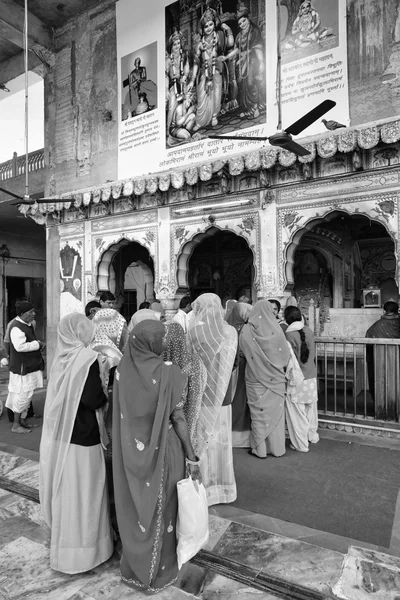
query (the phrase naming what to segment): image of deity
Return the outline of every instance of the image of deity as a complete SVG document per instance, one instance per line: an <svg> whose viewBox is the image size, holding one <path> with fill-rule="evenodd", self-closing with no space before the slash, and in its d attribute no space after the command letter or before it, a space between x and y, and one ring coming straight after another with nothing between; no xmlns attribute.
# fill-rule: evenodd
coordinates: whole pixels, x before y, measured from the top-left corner
<svg viewBox="0 0 400 600"><path fill-rule="evenodd" d="M336 0L327 4L322 5L318 11L316 7L317 2L309 0L304 0L296 11L294 5L285 6L283 10L288 11L287 17L287 27L282 44L282 50L284 54L295 53L294 59L302 58L311 54L336 46L338 41L334 31L338 30L338 8ZM283 18L285 13L281 13ZM322 23L324 18L325 24Z"/></svg>
<svg viewBox="0 0 400 600"><path fill-rule="evenodd" d="M266 122L266 94L264 14L260 7L251 13L247 6L238 4L232 0L209 0L190 4L190 0L180 0L166 8L166 62L165 66L166 84L166 148L205 138L211 133L220 135Z"/></svg>

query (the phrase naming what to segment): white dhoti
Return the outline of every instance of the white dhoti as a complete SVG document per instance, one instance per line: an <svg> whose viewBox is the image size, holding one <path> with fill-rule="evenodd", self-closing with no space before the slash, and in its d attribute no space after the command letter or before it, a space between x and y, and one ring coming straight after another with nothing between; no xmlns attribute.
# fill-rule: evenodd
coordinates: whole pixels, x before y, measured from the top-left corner
<svg viewBox="0 0 400 600"><path fill-rule="evenodd" d="M6 407L10 409L15 413L20 414L28 410L35 389L42 388L43 386L43 378L42 371L37 371L24 375L20 375L10 372L10 376L8 388L8 394L6 402Z"/></svg>

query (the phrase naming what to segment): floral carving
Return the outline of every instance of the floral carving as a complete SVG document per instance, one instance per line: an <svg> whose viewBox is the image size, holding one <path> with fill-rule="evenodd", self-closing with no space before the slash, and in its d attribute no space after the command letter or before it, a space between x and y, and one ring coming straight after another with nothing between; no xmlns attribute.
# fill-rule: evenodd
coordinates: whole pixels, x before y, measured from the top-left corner
<svg viewBox="0 0 400 600"><path fill-rule="evenodd" d="M373 212L376 212L379 216L383 217L386 221L389 221L389 218L393 216L395 212L395 204L393 200L383 200L385 201L378 202L376 206L373 210Z"/></svg>
<svg viewBox="0 0 400 600"><path fill-rule="evenodd" d="M153 242L154 243L155 238L155 234L154 231L148 230L147 230L145 235L144 238L144 243L150 246Z"/></svg>
<svg viewBox="0 0 400 600"><path fill-rule="evenodd" d="M400 120L395 122L389 123L382 126L381 133L381 138L383 142L388 143L392 143L397 142L400 138Z"/></svg>
<svg viewBox="0 0 400 600"><path fill-rule="evenodd" d="M292 212L284 215L284 226L291 232L296 226L303 217L301 216L296 212Z"/></svg>
<svg viewBox="0 0 400 600"><path fill-rule="evenodd" d="M358 144L360 148L369 149L374 147L378 144L379 140L379 129L375 126L371 127L359 131L358 136Z"/></svg>
<svg viewBox="0 0 400 600"><path fill-rule="evenodd" d="M244 217L243 216L242 223L237 226L245 233L250 234L251 234L255 227L255 221L256 217L253 215L248 215Z"/></svg>
<svg viewBox="0 0 400 600"><path fill-rule="evenodd" d="M181 244L185 241L189 232L186 230L185 226L180 226L182 227L177 227L175 230L175 237L180 243Z"/></svg>

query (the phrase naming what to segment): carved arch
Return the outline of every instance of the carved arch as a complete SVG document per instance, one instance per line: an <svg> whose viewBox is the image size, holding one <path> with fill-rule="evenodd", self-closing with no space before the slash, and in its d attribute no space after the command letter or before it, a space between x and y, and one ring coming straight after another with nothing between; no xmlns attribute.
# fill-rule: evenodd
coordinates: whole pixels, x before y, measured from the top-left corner
<svg viewBox="0 0 400 600"><path fill-rule="evenodd" d="M335 208L322 215L314 216L310 217L308 221L300 228L294 232L288 245L284 253L284 272L286 280L286 285L288 289L291 289L294 283L294 258L296 250L302 238L306 233L311 231L314 227L320 223L329 222L335 219L343 213L350 217L356 215L365 217L372 221L376 222L383 226L395 244L395 251L397 248L397 241L394 234L383 220L371 217L371 215L363 211L357 211L357 212L349 210L342 206L340 209Z"/></svg>
<svg viewBox="0 0 400 600"><path fill-rule="evenodd" d="M188 289L189 263L195 248L206 238L212 236L221 231L228 231L246 240L249 248L252 252L253 257L254 277L254 282L256 280L258 272L257 265L257 259L253 248L249 243L247 236L242 235L232 227L226 226L221 227L215 224L213 224L201 232L195 232L192 236L182 247L177 257L176 268L176 274L178 289Z"/></svg>
<svg viewBox="0 0 400 600"><path fill-rule="evenodd" d="M132 243L135 243L143 247L149 254L149 255L153 260L154 266L156 263L148 248L135 239L128 239L122 236L118 241L111 243L105 251L101 255L97 263L96 272L97 270L97 289L100 291L110 290L114 294L116 290L115 273L112 265L112 261L114 257L122 247L126 246Z"/></svg>

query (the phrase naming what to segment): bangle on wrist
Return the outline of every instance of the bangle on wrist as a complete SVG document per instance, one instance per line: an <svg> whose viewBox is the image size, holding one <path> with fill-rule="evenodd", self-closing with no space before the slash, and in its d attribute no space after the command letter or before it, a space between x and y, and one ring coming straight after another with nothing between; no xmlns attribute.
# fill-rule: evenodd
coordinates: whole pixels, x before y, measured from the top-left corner
<svg viewBox="0 0 400 600"><path fill-rule="evenodd" d="M186 457L185 461L187 465L198 466L200 462L200 460L196 455L195 460L190 460L187 458Z"/></svg>

